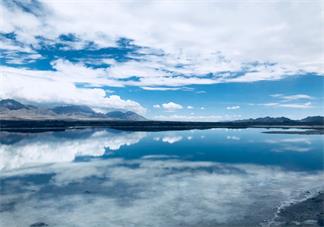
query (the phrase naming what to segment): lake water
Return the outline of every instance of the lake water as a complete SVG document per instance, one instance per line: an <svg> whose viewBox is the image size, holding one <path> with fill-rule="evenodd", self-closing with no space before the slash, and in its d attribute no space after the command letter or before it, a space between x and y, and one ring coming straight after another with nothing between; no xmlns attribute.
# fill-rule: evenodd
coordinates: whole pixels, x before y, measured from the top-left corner
<svg viewBox="0 0 324 227"><path fill-rule="evenodd" d="M155 132L129 132L106 129L86 129L60 132L50 132L27 134L0 132L0 226L142 226L268 226L275 215L279 207L304 198L324 188L323 159L323 135L264 134L265 129L254 129L232 130L225 129Z"/></svg>

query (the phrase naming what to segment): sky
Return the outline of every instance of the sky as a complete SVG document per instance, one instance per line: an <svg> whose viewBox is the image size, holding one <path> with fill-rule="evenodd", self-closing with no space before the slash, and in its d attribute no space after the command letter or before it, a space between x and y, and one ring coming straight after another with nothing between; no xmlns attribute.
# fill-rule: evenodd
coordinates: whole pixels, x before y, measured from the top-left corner
<svg viewBox="0 0 324 227"><path fill-rule="evenodd" d="M0 0L0 99L11 98L27 103L49 106L66 104L87 105L99 112L106 112L117 109L134 111L150 119L202 121L217 121L270 116L284 116L297 119L312 115L324 115L324 42L324 2L319 0L281 1L273 0L265 1L209 0L197 1L144 1L104 1L48 0L44 1L32 0Z"/></svg>

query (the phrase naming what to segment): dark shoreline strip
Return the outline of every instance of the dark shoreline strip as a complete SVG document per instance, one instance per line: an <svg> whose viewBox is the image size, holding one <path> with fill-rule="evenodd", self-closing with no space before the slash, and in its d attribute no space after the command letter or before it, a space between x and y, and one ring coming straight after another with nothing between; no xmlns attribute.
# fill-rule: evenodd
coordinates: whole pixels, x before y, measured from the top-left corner
<svg viewBox="0 0 324 227"><path fill-rule="evenodd" d="M287 129L291 128L302 129L307 129L311 130L318 129L324 130L324 125L305 125L297 124L293 125L263 124L253 124L234 122L190 122L168 121L123 121L79 120L0 120L0 131L16 131L14 132L22 131L30 132L37 131L53 131L70 129L91 128L110 128L131 131L156 131L179 130L204 129L219 128L230 128L234 129L239 128L276 128Z"/></svg>
<svg viewBox="0 0 324 227"><path fill-rule="evenodd" d="M272 134L287 134L304 135L324 135L324 130L320 130L321 129L317 130L312 130L296 131L265 131L261 133Z"/></svg>

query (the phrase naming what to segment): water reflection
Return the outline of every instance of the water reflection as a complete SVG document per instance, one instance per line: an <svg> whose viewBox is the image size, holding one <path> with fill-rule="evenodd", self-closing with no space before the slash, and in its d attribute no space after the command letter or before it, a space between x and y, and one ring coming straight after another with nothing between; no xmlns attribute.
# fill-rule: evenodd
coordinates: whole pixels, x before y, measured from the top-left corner
<svg viewBox="0 0 324 227"><path fill-rule="evenodd" d="M162 138L162 141L167 143L172 144L178 142L182 140L182 136L166 136Z"/></svg>
<svg viewBox="0 0 324 227"><path fill-rule="evenodd" d="M4 171L47 163L68 162L84 159L88 157L108 158L105 156L130 159L141 158L148 155L165 155L169 156L176 155L183 159L195 161L212 161L226 163L240 163L266 165L274 165L289 169L302 170L321 170L323 166L323 143L322 136L288 135L278 135L264 134L259 130L233 130L221 129L200 131L196 130L177 132L130 132L107 129L96 130L92 129L74 130L59 132L33 133L29 134L0 132L0 170Z"/></svg>
<svg viewBox="0 0 324 227"><path fill-rule="evenodd" d="M128 146L139 142L147 134L144 132L126 132L110 130L79 130L59 132L52 132L29 134L9 133L1 132L0 157L0 169L2 171L47 163L68 162L75 160L79 156L103 156L108 149L114 151L120 149L121 146Z"/></svg>
<svg viewBox="0 0 324 227"><path fill-rule="evenodd" d="M0 156L1 171L0 180L0 226L27 226L37 223L43 223L49 226L249 226L259 226L267 223L274 215L279 206L301 198L324 188L323 177L323 144L321 136L272 135L262 134L260 130L218 130L146 133L142 132L127 132L101 129L29 134L21 134L1 133ZM86 155L87 159L78 160ZM308 150L302 151L295 148Z"/></svg>
<svg viewBox="0 0 324 227"><path fill-rule="evenodd" d="M28 223L44 222L50 226L225 226L256 226L271 218L282 201L289 201L307 190L314 191L322 187L323 174L302 172L284 171L282 169L252 165L232 165L210 162L194 162L165 157L143 157L142 159L130 160L117 159L99 160L69 164L65 163L35 168L26 175L16 175L9 172L2 180L2 196L1 226L19 226Z"/></svg>
<svg viewBox="0 0 324 227"><path fill-rule="evenodd" d="M236 136L227 136L226 139L229 140L240 140L240 137Z"/></svg>
<svg viewBox="0 0 324 227"><path fill-rule="evenodd" d="M274 144L274 148L272 150L276 152L282 152L286 151L297 152L307 152L312 150L312 144L310 140L306 138L302 138L297 137L297 138L277 139L272 139L266 140L266 143Z"/></svg>

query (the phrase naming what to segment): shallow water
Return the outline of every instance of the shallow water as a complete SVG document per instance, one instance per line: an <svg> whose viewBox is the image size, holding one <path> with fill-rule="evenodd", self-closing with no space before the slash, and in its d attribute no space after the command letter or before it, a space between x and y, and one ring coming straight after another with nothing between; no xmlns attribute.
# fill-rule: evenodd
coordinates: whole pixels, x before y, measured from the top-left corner
<svg viewBox="0 0 324 227"><path fill-rule="evenodd" d="M61 132L50 132L30 134L8 133L0 132L0 179L1 183L0 198L0 226L29 226L33 224L46 224L50 226L206 226L257 226L266 225L274 216L279 206L302 198L308 194L324 189L323 176L323 136L319 135L263 134L264 129L229 130L225 129L158 132L129 132L106 129L86 129Z"/></svg>

